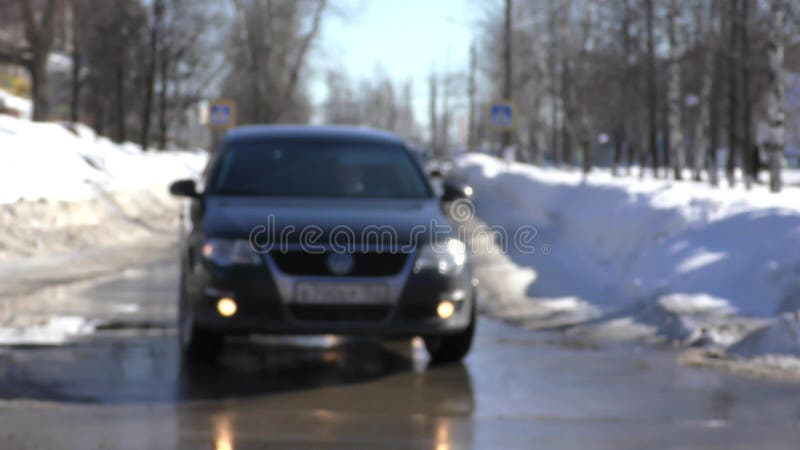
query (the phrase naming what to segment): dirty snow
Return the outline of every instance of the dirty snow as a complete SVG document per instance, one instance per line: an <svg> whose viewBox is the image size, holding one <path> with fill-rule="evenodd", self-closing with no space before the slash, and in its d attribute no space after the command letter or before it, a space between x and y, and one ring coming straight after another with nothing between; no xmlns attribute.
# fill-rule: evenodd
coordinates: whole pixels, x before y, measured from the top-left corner
<svg viewBox="0 0 800 450"><path fill-rule="evenodd" d="M23 327L0 328L0 345L58 345L80 336L93 333L96 325L82 317L76 316L65 316L63 317L52 317L42 323Z"/></svg>
<svg viewBox="0 0 800 450"><path fill-rule="evenodd" d="M0 104L6 108L13 111L21 117L24 118L30 118L32 110L32 102L28 99L15 96L5 91L0 89Z"/></svg>
<svg viewBox="0 0 800 450"><path fill-rule="evenodd" d="M490 225L499 225L512 232L523 224L536 226L536 253L522 252L511 247L505 259L509 269L519 268L532 273L523 279L501 278L502 290L520 292L515 312L530 310L557 298L571 298L575 313L590 317L573 331L619 337L651 335L674 341L728 345L782 313L800 308L800 187L789 187L779 195L770 194L762 184L747 192L744 187L715 189L700 183L632 177L614 177L602 168L585 177L580 173L504 161L482 154L467 154L458 160L454 173L474 186L477 216ZM492 287L483 286L491 296ZM793 343L800 353L800 342Z"/></svg>
<svg viewBox="0 0 800 450"><path fill-rule="evenodd" d="M205 165L208 155L203 151L143 151L133 143L116 144L80 124L72 131L59 123L35 123L25 119L0 114L0 266L0 291L4 292L0 306L0 344L44 344L57 343L93 331L93 325L80 317L60 314L39 304L31 310L21 298L30 298L35 287L46 294L48 285L61 280L79 280L105 271L91 260L91 255L118 248L134 254L133 247L151 248L151 243L175 240L180 202L168 194L168 184L177 179L196 177ZM0 95L7 106L24 109L24 102L1 91ZM59 270L40 271L24 268L50 267L56 261L66 261Z"/></svg>
<svg viewBox="0 0 800 450"><path fill-rule="evenodd" d="M171 180L195 175L204 165L206 158L204 152L167 152L155 151L143 152L134 143L116 144L106 138L95 135L91 129L79 124L74 133L58 123L37 123L0 114L0 177L3 181L3 188L0 192L0 204L14 203L20 200L37 201L43 199L50 201L69 200L87 200L108 192L144 189L159 185L163 187Z"/></svg>
<svg viewBox="0 0 800 450"><path fill-rule="evenodd" d="M97 135L87 127L79 125L72 131L58 123L37 123L0 114L0 178L3 182L0 191L0 260L61 252L101 245L112 245L131 242L155 231L173 230L177 216L177 203L167 192L169 183L177 179L196 176L205 164L206 156L203 151L141 151L134 143L117 144Z"/></svg>

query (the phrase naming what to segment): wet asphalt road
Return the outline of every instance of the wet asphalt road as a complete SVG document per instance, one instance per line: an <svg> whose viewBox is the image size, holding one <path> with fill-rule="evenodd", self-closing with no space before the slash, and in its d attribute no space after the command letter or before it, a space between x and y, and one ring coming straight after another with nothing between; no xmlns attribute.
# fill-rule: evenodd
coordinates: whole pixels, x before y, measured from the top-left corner
<svg viewBox="0 0 800 450"><path fill-rule="evenodd" d="M180 365L173 326L176 267L169 256L163 256L96 283L61 292L65 312L72 308L109 324L95 334L64 345L41 347L20 346L0 348L0 449L34 448L169 449L331 448L518 449L764 449L800 447L800 386L741 378L714 370L681 367L675 362L676 350L615 343L586 341L556 333L528 331L482 316L473 351L463 364L430 368L420 343L351 340L329 337L299 338L261 338L231 342L218 366L185 368Z"/></svg>

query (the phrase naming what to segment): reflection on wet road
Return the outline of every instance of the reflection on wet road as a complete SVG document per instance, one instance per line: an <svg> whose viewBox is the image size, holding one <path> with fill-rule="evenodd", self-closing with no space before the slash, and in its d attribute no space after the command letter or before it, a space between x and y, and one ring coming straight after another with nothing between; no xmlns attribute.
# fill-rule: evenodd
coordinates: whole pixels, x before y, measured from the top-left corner
<svg viewBox="0 0 800 450"><path fill-rule="evenodd" d="M172 323L173 267L157 265L76 293L81 309L95 303L105 320L115 310L114 325L64 346L0 348L0 448L81 448L134 449L207 448L223 450L258 448L421 448L441 450L467 448L674 448L711 449L796 448L800 440L800 386L737 378L720 372L677 366L671 349L644 349L628 344L598 343L552 333L530 332L482 317L474 350L463 364L428 368L425 353L418 344L341 339L332 337L247 339L232 342L216 366L181 367ZM138 308L113 308L121 304L138 304Z"/></svg>
<svg viewBox="0 0 800 450"><path fill-rule="evenodd" d="M181 365L178 346L173 333L159 333L154 336L103 334L97 337L69 345L0 353L0 362L5 370L0 385L0 398L25 398L66 402L100 403L186 402L191 401L254 396L293 390L367 381L400 372L413 370L411 355L404 348L411 348L407 342L393 345L398 352L394 352L377 342L347 340L330 336L303 338L260 338L230 342L221 360L216 365Z"/></svg>

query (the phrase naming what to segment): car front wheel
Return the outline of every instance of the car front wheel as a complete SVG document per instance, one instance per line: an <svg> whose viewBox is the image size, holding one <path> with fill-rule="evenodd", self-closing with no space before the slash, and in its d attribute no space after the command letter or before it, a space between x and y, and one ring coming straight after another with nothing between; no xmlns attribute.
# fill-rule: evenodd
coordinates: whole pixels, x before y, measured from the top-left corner
<svg viewBox="0 0 800 450"><path fill-rule="evenodd" d="M180 292L179 307L179 339L182 359L186 362L193 363L212 363L216 361L222 350L224 345L224 335L200 328L195 325L192 313L183 285Z"/></svg>
<svg viewBox="0 0 800 450"><path fill-rule="evenodd" d="M468 327L456 334L444 336L426 337L424 340L426 348L430 356L432 364L443 364L461 361L467 354L471 347L473 339L476 321L476 312L477 306L473 303Z"/></svg>

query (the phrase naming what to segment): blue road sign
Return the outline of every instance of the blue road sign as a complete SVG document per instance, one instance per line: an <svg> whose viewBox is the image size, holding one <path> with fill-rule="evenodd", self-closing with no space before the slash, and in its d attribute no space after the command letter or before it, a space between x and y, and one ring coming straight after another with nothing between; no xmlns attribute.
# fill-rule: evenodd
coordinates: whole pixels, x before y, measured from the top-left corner
<svg viewBox="0 0 800 450"><path fill-rule="evenodd" d="M513 102L509 101L498 101L491 104L490 111L490 120L489 122L490 128L498 130L510 130L514 128L515 124L515 106Z"/></svg>
<svg viewBox="0 0 800 450"><path fill-rule="evenodd" d="M209 107L209 126L213 129L228 129L235 126L236 116L236 110L235 103L230 100L218 100L211 103Z"/></svg>

